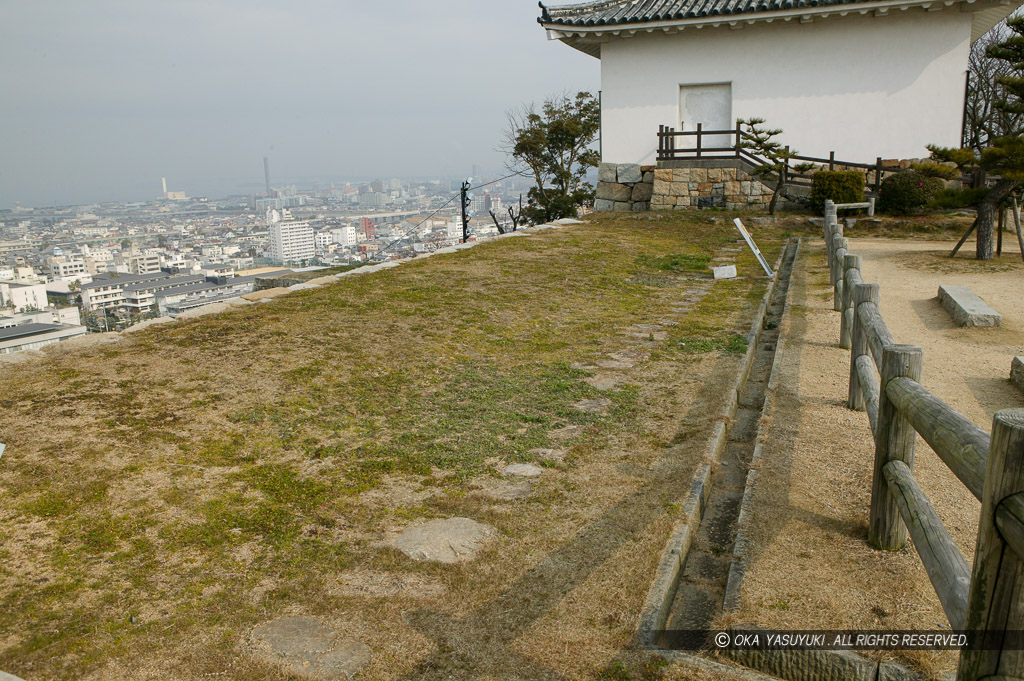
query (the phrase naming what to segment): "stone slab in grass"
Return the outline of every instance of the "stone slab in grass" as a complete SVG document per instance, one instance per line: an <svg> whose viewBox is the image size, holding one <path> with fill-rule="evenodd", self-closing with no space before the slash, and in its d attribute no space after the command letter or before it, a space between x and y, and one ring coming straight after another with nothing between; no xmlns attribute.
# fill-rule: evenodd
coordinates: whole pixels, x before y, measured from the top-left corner
<svg viewBox="0 0 1024 681"><path fill-rule="evenodd" d="M573 405L576 410L586 413L601 413L607 411L612 404L610 400L606 399L583 399Z"/></svg>
<svg viewBox="0 0 1024 681"><path fill-rule="evenodd" d="M494 530L490 527L467 518L456 517L447 519L440 519L407 528L393 540L392 545L413 560L447 563L458 563L472 560Z"/></svg>
<svg viewBox="0 0 1024 681"><path fill-rule="evenodd" d="M526 463L519 463L510 465L504 468L502 472L505 476L510 476L526 478L535 478L540 477L543 473L543 469L534 465Z"/></svg>
<svg viewBox="0 0 1024 681"><path fill-rule="evenodd" d="M963 327L992 327L1001 325L1001 316L970 289L964 286L954 286L940 285L938 292L939 302L948 313L956 324Z"/></svg>
<svg viewBox="0 0 1024 681"><path fill-rule="evenodd" d="M1018 356L1013 359L1011 367L1011 380L1018 389L1022 392L1024 392L1024 356Z"/></svg>
<svg viewBox="0 0 1024 681"><path fill-rule="evenodd" d="M736 265L730 265L726 266L712 267L714 279L731 279L737 277Z"/></svg>
<svg viewBox="0 0 1024 681"><path fill-rule="evenodd" d="M341 638L328 626L318 619L310 617L282 617L257 626L252 631L252 640L255 655L267 661L279 665L287 672L301 677L326 681L336 681L351 679L370 662L372 656L370 648L358 640Z"/></svg>

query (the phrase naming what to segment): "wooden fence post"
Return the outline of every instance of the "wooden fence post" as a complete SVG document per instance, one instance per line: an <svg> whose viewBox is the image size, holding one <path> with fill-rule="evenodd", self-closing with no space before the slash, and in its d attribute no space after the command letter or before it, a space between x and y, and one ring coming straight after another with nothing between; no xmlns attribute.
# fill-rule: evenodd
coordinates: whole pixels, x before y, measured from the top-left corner
<svg viewBox="0 0 1024 681"><path fill-rule="evenodd" d="M697 123L696 130L697 133L696 138L696 158L700 159L702 155L702 123Z"/></svg>
<svg viewBox="0 0 1024 681"><path fill-rule="evenodd" d="M1007 649L983 650L966 650L961 653L957 681L977 681L981 679L1018 679L1024 677L1024 652L1004 638L1009 631L1018 634L1024 627L1024 557L1020 556L1005 542L996 525L996 511L1000 504L1012 496L1024 492L1024 409L1010 409L995 413L988 457L976 551L967 608L966 630L986 633L992 648L1008 645Z"/></svg>
<svg viewBox="0 0 1024 681"><path fill-rule="evenodd" d="M883 470L890 461L901 460L913 471L914 456L917 434L912 425L900 415L886 393L887 383L896 378L904 376L920 383L923 366L923 350L916 346L896 344L883 347L877 429L869 531L869 543L876 548L886 550L899 550L906 544L907 529L901 517L898 506L890 494Z"/></svg>
<svg viewBox="0 0 1024 681"><path fill-rule="evenodd" d="M861 411L865 409L865 403L856 363L858 357L869 353L866 336L857 311L862 303L869 302L878 306L880 299L880 288L878 284L860 284L853 290L853 326L851 334L851 355L848 405L850 409Z"/></svg>
<svg viewBox="0 0 1024 681"><path fill-rule="evenodd" d="M735 132L735 156L738 160L741 156L741 145L742 141L741 136L742 136L741 127L739 120L737 120Z"/></svg>
<svg viewBox="0 0 1024 681"><path fill-rule="evenodd" d="M842 315L840 329L840 349L851 349L852 318L850 314L853 298L853 292L847 282L847 273L852 270L861 270L861 259L859 255L847 254L844 258L842 280L843 285L842 294Z"/></svg>

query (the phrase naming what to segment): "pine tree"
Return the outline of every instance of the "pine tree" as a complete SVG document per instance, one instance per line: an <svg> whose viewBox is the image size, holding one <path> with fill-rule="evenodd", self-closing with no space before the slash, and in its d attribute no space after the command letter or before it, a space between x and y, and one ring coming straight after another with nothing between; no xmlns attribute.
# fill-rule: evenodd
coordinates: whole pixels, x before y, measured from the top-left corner
<svg viewBox="0 0 1024 681"><path fill-rule="evenodd" d="M779 129L768 129L761 127L766 121L760 118L740 119L736 122L742 126L740 147L749 150L767 162L753 169L752 174L759 178L776 184L768 208L769 214L774 216L778 197L784 185L784 174L787 161L797 153L774 139L783 132ZM795 169L800 170L809 169L809 164L801 164Z"/></svg>
<svg viewBox="0 0 1024 681"><path fill-rule="evenodd" d="M957 149L934 146L928 146L934 158L952 162L962 169L979 168L997 175L1000 179L985 196L978 206L978 214L973 227L977 232L976 254L979 260L988 260L993 258L993 228L999 205L1024 182L1024 138L1020 135L1008 135L992 139L979 153L969 149ZM989 46L987 53L989 57L1004 61L1011 66L1011 73L997 77L997 82L1004 88L1004 97L994 103L994 107L1008 114L1024 114L1024 17L1014 17L1006 22L1011 35L1003 42Z"/></svg>

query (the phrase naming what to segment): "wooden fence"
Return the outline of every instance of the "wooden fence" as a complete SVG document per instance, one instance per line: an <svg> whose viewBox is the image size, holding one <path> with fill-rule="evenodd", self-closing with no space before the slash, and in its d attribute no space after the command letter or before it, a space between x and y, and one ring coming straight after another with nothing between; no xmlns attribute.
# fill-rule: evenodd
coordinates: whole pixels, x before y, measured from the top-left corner
<svg viewBox="0 0 1024 681"><path fill-rule="evenodd" d="M835 310L841 312L840 347L851 350L848 407L866 411L876 447L868 540L876 549L895 550L903 548L909 532L953 630L967 632L988 644L962 649L956 681L1024 678L1024 656L1019 635L1024 623L1024 409L1001 410L994 417L991 435L948 406L920 385L924 351L918 346L896 344L879 310L880 286L862 281L860 256L850 253L848 240L843 237L834 202L826 203L825 236ZM982 505L973 570L968 564L913 476L916 435L920 435Z"/></svg>
<svg viewBox="0 0 1024 681"><path fill-rule="evenodd" d="M767 161L752 153L743 146L743 133L740 123L732 130L705 130L699 122L695 131L680 131L668 126L659 126L657 160L733 158L745 160L757 166L766 165ZM782 178L783 183L801 186L810 186L814 173L797 172L789 166L790 161L806 162L818 164L830 170L862 170L865 174L866 188L876 194L885 173L900 172L900 167L885 167L880 156L873 165L835 159L835 152L831 151L828 158L813 157L794 154L786 161ZM680 146L676 138L683 140L694 138L695 146ZM724 139L731 141L729 145L721 146ZM711 137L711 145L707 143L706 137Z"/></svg>

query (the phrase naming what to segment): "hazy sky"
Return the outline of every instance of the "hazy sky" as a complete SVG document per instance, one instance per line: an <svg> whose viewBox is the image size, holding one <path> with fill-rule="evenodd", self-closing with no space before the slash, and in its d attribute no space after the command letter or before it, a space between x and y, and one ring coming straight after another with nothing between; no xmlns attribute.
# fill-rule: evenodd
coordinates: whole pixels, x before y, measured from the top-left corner
<svg viewBox="0 0 1024 681"><path fill-rule="evenodd" d="M537 0L44 0L0 3L0 208L121 200L145 200L159 195L162 175L170 188L211 197L259 190L263 183L262 156L269 155L274 179L465 174L473 163L499 170L504 158L497 151L507 109L563 91L599 89L599 62L558 42L548 42L537 21Z"/></svg>

